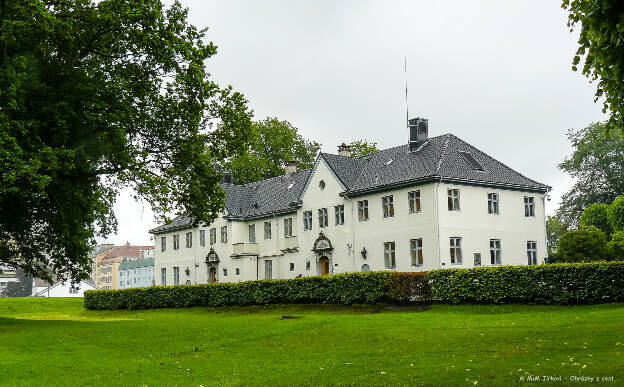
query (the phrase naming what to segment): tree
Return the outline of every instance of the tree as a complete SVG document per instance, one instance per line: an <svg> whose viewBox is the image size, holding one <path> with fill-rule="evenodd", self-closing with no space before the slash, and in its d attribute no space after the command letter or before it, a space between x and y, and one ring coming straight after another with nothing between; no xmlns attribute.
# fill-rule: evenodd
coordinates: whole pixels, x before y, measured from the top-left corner
<svg viewBox="0 0 624 387"><path fill-rule="evenodd" d="M606 238L605 233L590 225L589 227L581 230L577 230L569 231L562 236L559 242L557 253L557 262L584 262L608 259L608 252L606 242Z"/></svg>
<svg viewBox="0 0 624 387"><path fill-rule="evenodd" d="M198 30L187 22L187 11L176 1L168 9L158 0L2 0L0 4L0 200L0 262L49 280L48 270L59 279L87 278L90 268L89 251L96 235L104 236L117 229L113 208L118 187L133 187L137 197L147 200L161 220L172 214L188 214L195 224L212 221L223 207L224 195L218 184L222 177L216 168L220 160L243 151L249 140L251 114L242 95L228 87L222 88L208 78L205 61L216 54L216 46L205 41L206 30Z"/></svg>
<svg viewBox="0 0 624 387"><path fill-rule="evenodd" d="M586 208L583 212L579 220L579 224L582 228L586 228L590 226L593 226L605 233L607 239L609 239L612 233L612 229L611 224L607 216L607 212L610 206L608 204L596 203Z"/></svg>
<svg viewBox="0 0 624 387"><path fill-rule="evenodd" d="M373 153L378 152L377 143L375 142L369 142L365 140L356 140L350 143L351 151L351 157L358 157Z"/></svg>
<svg viewBox="0 0 624 387"><path fill-rule="evenodd" d="M550 256L548 257L555 256L561 236L567 232L568 230L567 226L564 223L557 219L551 216L547 217L546 230L548 254Z"/></svg>
<svg viewBox="0 0 624 387"><path fill-rule="evenodd" d="M314 164L316 155L322 146L317 142L304 139L299 133L297 128L287 121L281 121L277 118L269 117L262 121L252 123L252 138L249 150L230 159L224 168L231 170L236 184L244 184L284 174L285 161L296 161L299 169L311 168Z"/></svg>
<svg viewBox="0 0 624 387"><path fill-rule="evenodd" d="M582 73L592 81L597 81L596 100L604 96L603 113L609 111L610 117L608 122L610 126L619 128L624 135L624 13L624 3L620 1L594 0L563 0L562 7L570 12L568 22L571 33L580 22L579 47L573 59L572 69L576 72L583 57Z"/></svg>
<svg viewBox="0 0 624 387"><path fill-rule="evenodd" d="M617 231L612 235L611 240L608 244L609 253L612 259L617 260L624 260L624 231Z"/></svg>
<svg viewBox="0 0 624 387"><path fill-rule="evenodd" d="M584 209L595 203L611 203L616 197L624 192L624 137L612 134L605 135L605 124L597 123L577 131L571 130L567 133L574 150L573 154L559 165L559 168L568 173L577 180L573 187L563 196L560 206L555 216L572 228L577 227L579 219Z"/></svg>
<svg viewBox="0 0 624 387"><path fill-rule="evenodd" d="M624 195L621 195L613 201L607 210L607 215L610 225L614 231L624 231Z"/></svg>
<svg viewBox="0 0 624 387"><path fill-rule="evenodd" d="M32 282L33 278L25 273L23 269L17 269L17 274L18 282L12 282L8 283L6 291L7 297L27 297L31 295L32 291Z"/></svg>

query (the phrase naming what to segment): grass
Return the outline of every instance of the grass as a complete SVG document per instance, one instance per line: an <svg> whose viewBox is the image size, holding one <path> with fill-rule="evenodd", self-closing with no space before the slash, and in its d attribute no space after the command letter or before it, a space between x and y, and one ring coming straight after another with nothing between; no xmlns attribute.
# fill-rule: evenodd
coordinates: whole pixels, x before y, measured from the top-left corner
<svg viewBox="0 0 624 387"><path fill-rule="evenodd" d="M13 386L30 385L46 386L59 385L203 386L214 385L314 385L322 384L395 385L521 385L521 378L529 375L562 377L562 385L568 384L571 376L614 377L610 385L624 385L624 304L576 306L537 306L517 305L485 306L465 305L461 306L435 305L428 309L416 308L355 307L311 305L226 308L202 308L137 311L88 311L83 309L82 299L41 299L0 299L0 384ZM281 315L298 315L302 318L282 320Z"/></svg>

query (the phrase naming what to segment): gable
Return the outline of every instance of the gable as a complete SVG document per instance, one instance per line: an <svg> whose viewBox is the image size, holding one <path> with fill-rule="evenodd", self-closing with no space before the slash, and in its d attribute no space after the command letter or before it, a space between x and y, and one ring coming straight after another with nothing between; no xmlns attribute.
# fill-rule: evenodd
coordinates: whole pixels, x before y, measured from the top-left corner
<svg viewBox="0 0 624 387"><path fill-rule="evenodd" d="M325 159L321 153L317 157L315 164L309 176L299 199L300 202L315 201L332 198L335 200L341 192L343 192L348 189ZM324 189L320 188L321 180L324 184Z"/></svg>

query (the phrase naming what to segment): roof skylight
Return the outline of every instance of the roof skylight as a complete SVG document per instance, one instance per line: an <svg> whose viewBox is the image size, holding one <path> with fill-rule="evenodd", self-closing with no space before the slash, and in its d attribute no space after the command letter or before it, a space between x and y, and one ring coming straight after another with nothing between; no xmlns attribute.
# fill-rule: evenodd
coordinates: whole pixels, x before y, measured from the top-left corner
<svg viewBox="0 0 624 387"><path fill-rule="evenodd" d="M474 170L483 171L485 171L484 167L475 159L471 153L463 151L457 151Z"/></svg>

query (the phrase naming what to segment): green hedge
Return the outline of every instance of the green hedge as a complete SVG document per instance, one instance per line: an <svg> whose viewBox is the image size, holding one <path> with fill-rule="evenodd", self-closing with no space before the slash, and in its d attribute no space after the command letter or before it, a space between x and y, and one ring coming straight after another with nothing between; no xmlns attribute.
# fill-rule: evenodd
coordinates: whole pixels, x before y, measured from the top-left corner
<svg viewBox="0 0 624 387"><path fill-rule="evenodd" d="M310 277L287 280L269 280L198 285L162 286L116 290L98 290L85 292L84 301L86 309L144 309L201 306L235 306L277 304L317 303L340 304L373 304L387 302L396 302L491 303L576 304L624 301L624 262L593 262L531 266L508 266L467 269L445 269L422 273L375 272L340 274L322 277Z"/></svg>
<svg viewBox="0 0 624 387"><path fill-rule="evenodd" d="M589 263L577 263L528 266L508 266L467 269L455 269L437 270L427 273L433 285L433 299L440 302L455 303L520 303L543 304L571 304L617 302L624 301L624 262L593 262Z"/></svg>
<svg viewBox="0 0 624 387"><path fill-rule="evenodd" d="M367 273L351 273L320 277L309 277L286 280L272 280L250 281L238 283L221 283L198 285L158 286L117 290L98 290L85 292L84 299L86 309L144 309L201 306L234 306L276 304L317 303L340 304L371 304L387 302L389 272L369 272Z"/></svg>

